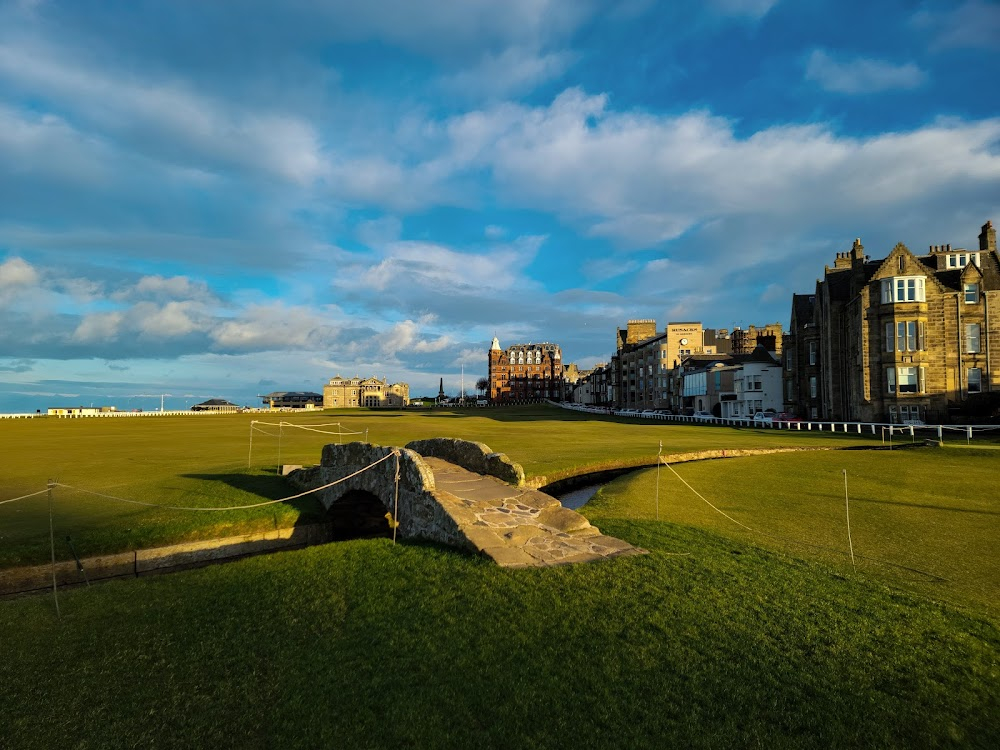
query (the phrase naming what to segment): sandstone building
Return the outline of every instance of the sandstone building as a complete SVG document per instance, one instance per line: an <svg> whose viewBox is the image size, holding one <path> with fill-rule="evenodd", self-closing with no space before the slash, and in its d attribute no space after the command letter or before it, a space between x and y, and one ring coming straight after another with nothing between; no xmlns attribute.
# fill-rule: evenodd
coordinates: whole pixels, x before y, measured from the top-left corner
<svg viewBox="0 0 1000 750"><path fill-rule="evenodd" d="M932 422L947 422L949 415L984 400L985 394L1000 390L1000 260L997 255L995 230L989 221L982 227L976 251L931 244L927 253L918 256L900 243L883 259L871 261L859 239L849 251L837 254L832 267L826 267L813 295L793 295L790 338L784 353L785 404L802 416L817 419L895 422L917 419Z"/></svg>
<svg viewBox="0 0 1000 750"><path fill-rule="evenodd" d="M563 399L563 367L560 346L551 343L517 344L502 351L498 339L494 336L488 356L489 399L496 404L550 399L559 400Z"/></svg>
<svg viewBox="0 0 1000 750"><path fill-rule="evenodd" d="M338 375L325 384L323 390L323 408L392 407L403 407L409 404L409 386L405 383L388 384L386 380L374 377L363 379L357 377L346 379Z"/></svg>

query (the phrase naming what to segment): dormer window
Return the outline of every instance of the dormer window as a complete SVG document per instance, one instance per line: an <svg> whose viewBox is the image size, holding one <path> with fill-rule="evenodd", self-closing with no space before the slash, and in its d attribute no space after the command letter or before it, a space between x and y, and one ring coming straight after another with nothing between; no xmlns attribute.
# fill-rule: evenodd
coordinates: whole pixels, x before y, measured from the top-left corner
<svg viewBox="0 0 1000 750"><path fill-rule="evenodd" d="M963 286L964 300L966 304L976 304L979 300L979 283L964 283Z"/></svg>
<svg viewBox="0 0 1000 750"><path fill-rule="evenodd" d="M947 268L963 268L970 263L974 264L978 267L980 263L980 255L978 252L949 254L947 257Z"/></svg>
<svg viewBox="0 0 1000 750"><path fill-rule="evenodd" d="M925 278L921 276L902 276L882 280L881 285L882 304L888 304L906 302L925 302Z"/></svg>

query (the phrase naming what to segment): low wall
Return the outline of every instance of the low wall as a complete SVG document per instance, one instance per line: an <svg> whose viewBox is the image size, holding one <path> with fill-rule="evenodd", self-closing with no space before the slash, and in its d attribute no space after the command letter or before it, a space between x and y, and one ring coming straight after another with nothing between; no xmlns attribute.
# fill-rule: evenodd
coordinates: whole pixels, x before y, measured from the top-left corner
<svg viewBox="0 0 1000 750"><path fill-rule="evenodd" d="M86 576L79 571L75 561L61 561L53 564L0 570L0 596L52 588L54 569L57 586L80 584L124 576L137 576L159 572L173 568L220 562L255 554L290 549L328 542L332 538L329 524L311 524L239 536L208 540L81 559Z"/></svg>
<svg viewBox="0 0 1000 750"><path fill-rule="evenodd" d="M495 477L516 487L522 487L525 483L525 475L522 467L508 458L505 454L492 451L487 445L478 442L446 438L423 439L407 443L406 448L424 456L439 458L476 473Z"/></svg>

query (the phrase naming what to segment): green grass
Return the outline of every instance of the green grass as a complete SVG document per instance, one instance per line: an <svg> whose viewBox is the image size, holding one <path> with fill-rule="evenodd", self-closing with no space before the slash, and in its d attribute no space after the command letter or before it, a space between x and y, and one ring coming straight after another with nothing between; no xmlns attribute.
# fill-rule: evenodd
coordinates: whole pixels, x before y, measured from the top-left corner
<svg viewBox="0 0 1000 750"><path fill-rule="evenodd" d="M160 577L115 582L60 593L62 620L55 617L51 595L0 601L0 625L5 647L0 666L0 742L9 747L215 747L219 748L406 747L435 748L602 747L664 748L995 747L1000 743L1000 634L991 623L867 582L688 526L601 516L605 530L648 548L650 555L554 569L511 571L450 550L378 540L345 542Z"/></svg>
<svg viewBox="0 0 1000 750"><path fill-rule="evenodd" d="M659 470L659 516L662 521L689 525L824 563L845 574L852 571L845 499L844 470L850 502L851 537L858 571L887 583L967 607L1000 622L1000 562L995 549L1000 536L1000 500L995 487L996 457L988 450L942 448L899 451L849 451L782 454L677 465ZM619 479L601 489L584 510L597 526L607 519L656 517L657 470L643 470ZM706 500L727 514L731 519L710 508Z"/></svg>
<svg viewBox="0 0 1000 750"><path fill-rule="evenodd" d="M255 432L251 467L249 445L251 419L266 422L289 421L312 427L329 422L341 422L344 431L360 433L343 439L367 439L381 445L402 445L414 439L445 436L481 441L521 462L528 474L556 478L598 468L651 464L660 439L670 451L786 445L843 445L867 441L853 436L657 424L592 416L550 407L514 409L436 410L399 412L352 410L314 414L255 414L144 418L8 420L0 423L0 449L4 456L4 474L0 484L0 501L45 489L47 480L122 498L167 505L205 507L246 505L289 495L289 485L274 474L279 458L279 439ZM317 519L321 511L312 498L258 509L217 514L143 508L56 487L52 497L59 558L70 559L65 537L70 536L83 556L259 531ZM41 563L49 558L48 499L43 496L0 506L0 566ZM281 430L280 462L296 464L317 464L323 444L339 440L336 435L285 428ZM278 428L264 425L264 429L275 434Z"/></svg>
<svg viewBox="0 0 1000 750"><path fill-rule="evenodd" d="M600 529L651 551L649 555L544 570L509 570L452 550L380 540L343 542L197 570L59 591L60 619L49 595L0 600L0 747L83 747L427 747L955 748L1000 746L1000 571L994 552L1000 508L991 484L996 463L991 450L949 449L799 453L677 465L676 470L693 487L748 530L714 512L667 469L642 470L606 485L583 511ZM253 469L245 467L248 417L46 422L0 433L10 470L0 499L44 486L45 477L138 499L208 505L257 501L287 492L263 441ZM439 435L478 439L524 463L530 474L565 475L584 469L648 463L662 439L665 452L794 444L848 444L856 438L624 423L536 409L523 412L317 415L295 417L307 423L340 420L386 445ZM56 519L84 544L135 544L308 518L314 508L277 506L225 516L133 509L57 491ZM44 498L0 506L0 534L19 539L14 556L32 548L36 525L49 521ZM314 462L328 436L286 432L281 450L285 462ZM856 572L847 555L843 469L848 475Z"/></svg>

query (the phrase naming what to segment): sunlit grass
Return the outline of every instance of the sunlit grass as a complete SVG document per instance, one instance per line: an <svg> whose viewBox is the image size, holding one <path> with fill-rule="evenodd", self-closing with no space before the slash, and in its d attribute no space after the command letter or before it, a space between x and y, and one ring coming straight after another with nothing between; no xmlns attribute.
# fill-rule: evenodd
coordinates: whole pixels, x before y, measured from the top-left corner
<svg viewBox="0 0 1000 750"><path fill-rule="evenodd" d="M381 445L399 445L426 437L455 437L483 442L524 465L527 474L556 478L598 468L651 464L661 439L672 451L786 445L843 445L859 442L857 436L807 434L694 426L676 426L592 416L550 407L535 408L407 411L352 410L307 414L249 414L188 417L11 420L0 423L0 448L4 455L4 472L0 481L0 501L44 489L50 479L61 484L123 498L173 506L240 506L288 496L290 487L275 474L277 464L313 464L318 462L323 444L365 438ZM255 532L318 519L318 506L309 498L287 505L218 514L143 508L57 487L52 494L57 538L72 537L78 552L85 556L182 541ZM48 559L48 499L46 495L0 506L0 565L38 563ZM252 422L293 422L322 432L259 424L250 442ZM61 543L56 555L69 560L69 547Z"/></svg>
<svg viewBox="0 0 1000 750"><path fill-rule="evenodd" d="M639 471L605 486L583 511L600 527L609 519L630 518L654 519L658 510L662 522L690 525L825 563L846 574L854 570L850 556L852 544L859 573L930 596L969 606L1000 621L1000 560L995 552L1000 533L1000 498L995 487L996 461L991 451L943 449L896 451L849 451L784 454L678 465L672 468ZM848 537L848 498L850 503L850 541ZM706 500L732 518L728 518L709 506Z"/></svg>

